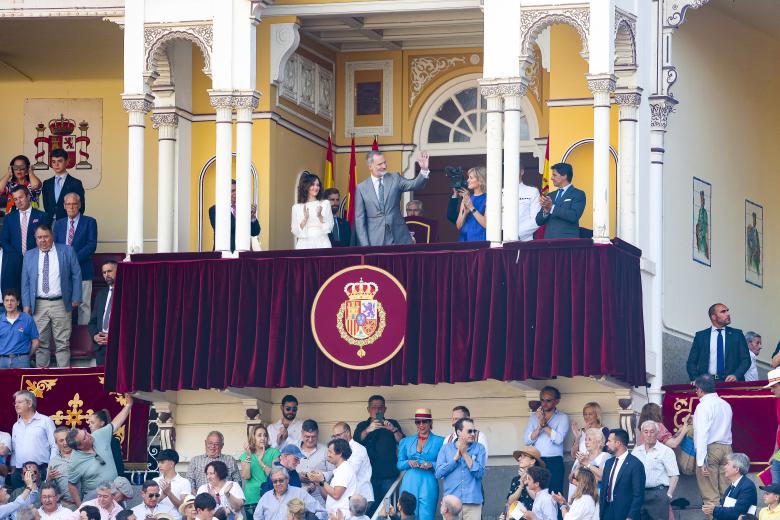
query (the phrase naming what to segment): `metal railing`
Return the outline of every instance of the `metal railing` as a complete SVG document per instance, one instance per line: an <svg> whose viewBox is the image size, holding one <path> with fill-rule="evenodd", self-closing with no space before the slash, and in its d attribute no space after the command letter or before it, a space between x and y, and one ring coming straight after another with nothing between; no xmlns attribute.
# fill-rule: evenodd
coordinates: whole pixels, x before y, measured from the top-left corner
<svg viewBox="0 0 780 520"><path fill-rule="evenodd" d="M384 516L379 514L384 510L384 504L389 503L393 508L397 504L400 493L400 484L403 478L405 472L401 472L389 489L384 497L380 498L378 506L371 518L371 520L378 520ZM374 500L378 500L376 496Z"/></svg>

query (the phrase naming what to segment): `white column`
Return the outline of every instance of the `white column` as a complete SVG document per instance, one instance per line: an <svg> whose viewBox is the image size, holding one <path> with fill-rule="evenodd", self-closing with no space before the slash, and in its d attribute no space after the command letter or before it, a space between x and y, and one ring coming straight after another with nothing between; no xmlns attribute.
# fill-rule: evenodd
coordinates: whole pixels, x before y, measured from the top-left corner
<svg viewBox="0 0 780 520"><path fill-rule="evenodd" d="M253 111L257 107L260 93L252 91L247 93L240 93L233 98L233 103L236 109L236 224L236 251L250 251L251 235L250 229L252 194L252 176L251 172L252 158L252 119Z"/></svg>
<svg viewBox="0 0 780 520"><path fill-rule="evenodd" d="M215 251L230 252L231 225L230 221L231 203L232 155L232 92L218 91L209 91L211 105L216 109L216 166L215 199Z"/></svg>
<svg viewBox="0 0 780 520"><path fill-rule="evenodd" d="M134 95L124 94L123 99L123 107L128 113L128 159L127 250L127 255L143 252L144 212L144 144L145 116L152 108L153 98L149 95L140 94Z"/></svg>
<svg viewBox="0 0 780 520"><path fill-rule="evenodd" d="M503 97L504 109L504 142L503 159L504 167L502 237L504 242L518 240L519 206L518 186L520 181L520 135L521 113L520 103L522 98L526 93L527 86L519 80L505 85L506 92Z"/></svg>
<svg viewBox="0 0 780 520"><path fill-rule="evenodd" d="M637 230L636 177L636 165L638 107L641 102L641 88L616 92L614 98L619 107L618 166L618 210L617 235L622 239L637 246Z"/></svg>
<svg viewBox="0 0 780 520"><path fill-rule="evenodd" d="M176 151L176 137L178 121L178 117L175 112L161 112L152 114L153 125L158 131L158 202L157 253L165 253L174 251L175 189L174 191Z"/></svg>
<svg viewBox="0 0 780 520"><path fill-rule="evenodd" d="M615 76L604 74L588 75L588 86L594 97L594 142L593 191L592 195L593 215L593 240L597 243L609 243L609 203L610 137L610 93L615 90L616 82Z"/></svg>
<svg viewBox="0 0 780 520"><path fill-rule="evenodd" d="M486 160L487 180L486 192L487 196L485 217L487 222L486 238L495 245L500 243L502 226L501 217L502 191L502 137L503 125L502 110L503 102L501 85L491 84L482 84L481 93L487 100L486 132L487 136L487 156Z"/></svg>

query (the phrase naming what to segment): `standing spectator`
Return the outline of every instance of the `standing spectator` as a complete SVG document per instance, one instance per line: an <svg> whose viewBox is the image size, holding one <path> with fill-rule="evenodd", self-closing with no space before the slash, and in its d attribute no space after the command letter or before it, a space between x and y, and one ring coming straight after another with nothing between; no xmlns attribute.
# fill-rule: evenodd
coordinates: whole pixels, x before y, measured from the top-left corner
<svg viewBox="0 0 780 520"><path fill-rule="evenodd" d="M191 483L192 489L196 490L206 483L206 477L205 472L207 464L213 461L220 461L224 463L228 469L228 479L237 482L241 481L239 468L235 460L232 456L222 454L222 450L224 446L224 437L222 433L218 431L210 431L205 440L205 454L197 455L190 460L188 471L188 478Z"/></svg>
<svg viewBox="0 0 780 520"><path fill-rule="evenodd" d="M230 221L231 225L230 232L230 250L233 251L236 249L235 244L236 222L236 182L233 178L231 181L231 206ZM251 204L250 209L250 233L253 238L259 236L261 229L257 216L257 204ZM208 211L209 219L213 230L216 231L215 227L216 215L216 205L212 205ZM216 236L215 243L216 245Z"/></svg>
<svg viewBox="0 0 780 520"><path fill-rule="evenodd" d="M548 488L551 475L547 469L539 467L532 467L528 469L526 480L526 485L534 499L531 511L526 511L522 514L521 518L529 520L556 520L558 517L558 508Z"/></svg>
<svg viewBox="0 0 780 520"><path fill-rule="evenodd" d="M736 520L740 515L747 514L757 506L757 491L755 485L747 475L750 467L749 457L742 453L732 453L727 456L724 473L730 484L726 489L719 501L719 505L706 503L701 507L704 514L717 520Z"/></svg>
<svg viewBox="0 0 780 520"><path fill-rule="evenodd" d="M313 499L306 491L300 488L289 485L289 477L286 469L276 465L271 471L269 478L273 485L273 489L263 494L255 509L253 520L287 520L287 507L289 503L296 499L301 501L306 511L313 513L321 509L318 502Z"/></svg>
<svg viewBox="0 0 780 520"><path fill-rule="evenodd" d="M198 488L197 493L207 493L214 497L219 507L225 510L228 515L242 511L245 500L245 496L239 483L234 481L228 480L229 473L226 464L218 459L210 462L206 465L205 472L207 482Z"/></svg>
<svg viewBox="0 0 780 520"><path fill-rule="evenodd" d="M106 409L101 409L90 415L87 421L90 431L94 433L97 430L107 425L111 422L111 417L110 412ZM114 462L117 471L117 475L123 475L125 472L123 456L119 439L116 435L112 435L111 440L111 449Z"/></svg>
<svg viewBox="0 0 780 520"><path fill-rule="evenodd" d="M780 518L780 484L773 484L775 483L765 486L760 486L760 488L764 493L762 498L766 507L761 510L758 516L758 520L776 520Z"/></svg>
<svg viewBox="0 0 780 520"><path fill-rule="evenodd" d="M65 217L66 213L64 207L64 196L70 193L76 193L82 202L81 212L84 213L86 204L84 188L82 182L68 173L66 169L68 158L67 152L61 149L54 149L50 155L50 163L55 176L44 181L42 187L42 194L44 209L49 216L51 221Z"/></svg>
<svg viewBox="0 0 780 520"><path fill-rule="evenodd" d="M476 441L476 429L471 419L460 419L455 426L458 437L455 442L444 444L438 455L435 476L444 480L444 495L456 495L463 503L463 520L477 520L481 518L482 505L484 501L482 491L482 478L484 474L486 456L484 447Z"/></svg>
<svg viewBox="0 0 780 520"><path fill-rule="evenodd" d="M332 247L346 247L350 246L351 234L350 226L347 220L337 216L340 206L340 192L336 187L326 189L323 193L324 198L329 202L331 209L334 222L333 228L329 235L330 242Z"/></svg>
<svg viewBox="0 0 780 520"><path fill-rule="evenodd" d="M657 441L658 427L656 421L648 420L641 424L641 431L643 435L644 442L636 447L631 453L642 462L645 470L645 482L644 499L642 511L652 518L663 518L669 514L671 501L679 479L679 472L675 455L672 449Z"/></svg>
<svg viewBox="0 0 780 520"><path fill-rule="evenodd" d="M560 493L553 495L553 499L560 505L563 518L570 520L599 520L598 499L598 481L596 476L590 471L584 468L580 468L575 476L576 488L569 496L568 504Z"/></svg>
<svg viewBox="0 0 780 520"><path fill-rule="evenodd" d="M718 504L720 496L725 492L729 484L728 480L725 475L725 467L728 461L728 457L732 452L732 410L729 404L718 396L716 392L714 376L706 374L697 377L695 381L695 390L699 403L695 411L693 420L694 436L697 469L696 474L697 482L704 504L713 506Z"/></svg>
<svg viewBox="0 0 780 520"><path fill-rule="evenodd" d="M108 336L111 306L113 302L113 293L118 264L115 260L108 260L101 265L101 273L107 285L107 287L100 290L97 294L95 300L95 304L91 311L91 316L88 324L90 333L93 339L97 367L105 364L106 346L108 342Z"/></svg>
<svg viewBox="0 0 780 520"><path fill-rule="evenodd" d="M18 186L26 187L30 193L33 207L38 208L38 200L40 196L42 184L39 178L35 174L28 157L24 155L18 155L11 160L9 167L8 175L0 178L0 190L7 198L5 210L6 215L10 213L14 207L14 202L11 194L13 189Z"/></svg>
<svg viewBox="0 0 780 520"><path fill-rule="evenodd" d="M366 448L355 440L352 436L350 426L344 422L337 422L333 428L333 439L342 439L348 442L351 452L348 462L352 467L355 474L357 487L356 492L362 495L370 503L374 501L376 497L373 492L372 479L373 468ZM377 503L381 498L376 500Z"/></svg>
<svg viewBox="0 0 780 520"><path fill-rule="evenodd" d="M57 363L59 367L68 367L70 363L70 338L72 327L72 310L79 307L81 300L81 270L74 250L65 244L54 245L51 227L42 223L35 231L35 235L37 247L27 252L24 256L22 278L22 300L25 312L32 314L40 334L41 347L37 350L36 367L45 368L50 365L50 341L54 340Z"/></svg>
<svg viewBox="0 0 780 520"><path fill-rule="evenodd" d="M581 429L576 420L571 419L571 430L574 437L575 441L572 445L571 452L572 457L576 458L578 452L587 452L585 444L586 431L591 428L601 428L604 439L608 437L609 433L609 429L603 426L602 421L602 410L599 404L595 402L588 402L583 408L583 425Z"/></svg>
<svg viewBox="0 0 780 520"><path fill-rule="evenodd" d="M64 207L67 217L56 220L53 226L55 243L69 245L75 252L81 269L82 285L82 299L78 314L78 325L85 325L89 322L91 309L92 282L95 273L91 256L96 252L98 232L96 219L80 214L81 200L77 193L69 193L64 196Z"/></svg>
<svg viewBox="0 0 780 520"><path fill-rule="evenodd" d="M534 233L539 227L536 221L536 216L541 209L540 200L540 194L537 188L524 183L525 170L521 167L520 173L519 196L519 210L518 239L521 241L529 241L533 239Z"/></svg>
<svg viewBox="0 0 780 520"><path fill-rule="evenodd" d="M269 438L267 429L263 424L253 426L247 442L244 447L244 451L239 458L241 473L244 484L243 490L246 498L245 510L247 518L251 518L261 496L261 488L267 481L275 461L279 459L281 453L277 449L269 446Z"/></svg>
<svg viewBox="0 0 780 520"><path fill-rule="evenodd" d="M71 520L73 513L71 510L67 509L60 504L60 495L55 484L47 482L40 486L40 498L41 506L38 510L41 520Z"/></svg>
<svg viewBox="0 0 780 520"><path fill-rule="evenodd" d="M12 289L19 292L21 287L21 257L10 250L7 252L0 247L0 291Z"/></svg>
<svg viewBox="0 0 780 520"><path fill-rule="evenodd" d="M399 445L397 466L399 471L405 471L400 491L407 491L417 499L417 507L414 513L420 520L433 520L435 516L439 491L435 473L435 466L439 452L443 444L444 438L432 433L432 414L430 409L422 408L415 411L414 420L417 431L417 436L403 438ZM383 497L375 497L376 501L380 501Z"/></svg>
<svg viewBox="0 0 780 520"><path fill-rule="evenodd" d="M462 511L462 504L459 498L453 495L445 495L442 499L440 509L440 514L444 520L455 520L460 519L460 515Z"/></svg>
<svg viewBox="0 0 780 520"><path fill-rule="evenodd" d="M533 505L533 499L530 495L527 488L527 481L526 477L528 468L535 466L544 468L545 464L539 452L536 448L527 446L513 452L513 456L518 462L518 474L512 479L507 499L506 510L514 503L519 501L527 509L532 509Z"/></svg>
<svg viewBox="0 0 780 520"><path fill-rule="evenodd" d="M744 375L750 366L750 359L748 347L744 335L740 329L730 327L731 321L730 312L727 306L721 303L715 303L708 310L711 326L696 333L687 361L686 367L690 380L694 381L700 375L708 374L727 382L731 382L744 379Z"/></svg>
<svg viewBox="0 0 780 520"><path fill-rule="evenodd" d="M571 470L568 497L573 494L577 485L576 478L577 473L580 468L584 468L591 472L596 476L597 480L601 480L605 461L610 457L609 453L604 451L605 439L601 430L597 428L591 428L585 431L586 435L585 451L577 453L575 462Z"/></svg>
<svg viewBox="0 0 780 520"><path fill-rule="evenodd" d="M4 272L0 280L4 280L2 288L11 287L21 288L22 266L22 259L25 253L35 247L35 231L40 224L49 224L49 217L43 212L31 207L30 195L27 189L21 185L13 189L12 194L16 210L5 216L3 220L2 232L0 232L0 243L3 253L3 268Z"/></svg>
<svg viewBox="0 0 780 520"><path fill-rule="evenodd" d="M780 484L780 367L770 371L768 375L768 384L763 388L770 388L775 397L776 409L776 413L778 425L776 432L775 449L775 453L772 458L770 463L772 479L772 484Z"/></svg>
<svg viewBox="0 0 780 520"><path fill-rule="evenodd" d="M537 214L535 220L538 225L545 225L544 239L558 238L579 238L579 221L584 211L586 204L586 193L571 184L573 177L573 167L567 163L557 163L551 167L551 173L550 180L557 189L549 194L540 196L540 204L541 208Z"/></svg>
<svg viewBox="0 0 780 520"><path fill-rule="evenodd" d="M273 463L273 467L284 467L287 471L290 485L296 487L301 487L301 479L299 474L297 468L304 455L297 446L290 444L286 444L281 450L278 460ZM261 495L272 489L272 484L268 479L261 485Z"/></svg>
<svg viewBox="0 0 780 520"><path fill-rule="evenodd" d="M20 508L28 506L38 499L38 491L37 486L31 474L25 474L22 476L24 491L14 501L10 501L10 497L8 490L5 486L0 486L0 520L6 520L14 517L15 514Z"/></svg>
<svg viewBox="0 0 780 520"><path fill-rule="evenodd" d="M328 445L328 462L335 466L332 478L329 485L321 473L315 472L315 477L326 496L326 509L329 514L340 511L346 519L349 512L349 497L357 493L358 483L353 467L348 461L352 454L349 442L341 438L337 438L330 441Z"/></svg>
<svg viewBox="0 0 780 520"><path fill-rule="evenodd" d="M178 513L173 506L173 504L169 501L164 504L160 501L161 494L159 484L154 480L148 480L143 483L141 490L142 503L135 506L132 510L137 519L145 519L151 517L155 517L159 514L168 514L177 517Z"/></svg>
<svg viewBox="0 0 780 520"><path fill-rule="evenodd" d="M759 355L762 348L762 340L761 335L753 331L749 331L745 334L745 338L748 347L750 359L750 366L745 375L745 381L758 381L757 356Z"/></svg>
<svg viewBox="0 0 780 520"><path fill-rule="evenodd" d="M124 509L114 499L112 493L112 485L110 481L105 481L98 484L95 489L96 493L96 498L82 502L76 512L82 512L92 507L97 508L100 516L100 520L114 520L117 514Z"/></svg>
<svg viewBox="0 0 780 520"><path fill-rule="evenodd" d="M327 461L327 446L318 442L318 424L313 419L309 419L303 422L302 429L302 439L300 448L305 458L301 460L298 468L301 479L302 487L309 492L312 497L319 502L324 509L325 499L320 492L318 484L309 477L310 472L321 471L329 481L331 477L333 468Z"/></svg>
<svg viewBox="0 0 780 520"><path fill-rule="evenodd" d="M78 518L80 520L102 520L102 514L99 508L95 506L90 505L86 505L77 512ZM117 515L121 514L121 510Z"/></svg>
<svg viewBox="0 0 780 520"><path fill-rule="evenodd" d="M458 241L484 241L486 237L486 218L485 214L486 206L486 167L480 166L469 170L467 174L467 189L463 188L459 190L461 201L456 226L460 232Z"/></svg>
<svg viewBox="0 0 780 520"><path fill-rule="evenodd" d="M463 418L471 418L470 411L465 405L457 405L452 409L451 422L453 430L444 440L444 444L450 443L457 440L457 433L455 430L455 425L457 421ZM477 440L485 449L486 460L489 454L487 436L483 431L477 431Z"/></svg>
<svg viewBox="0 0 780 520"><path fill-rule="evenodd" d="M38 330L32 317L28 314L19 311L20 296L14 288L3 290L3 311L0 315L0 369L7 368L29 368L31 358L39 347Z"/></svg>
<svg viewBox="0 0 780 520"><path fill-rule="evenodd" d="M295 249L314 249L331 247L329 236L334 224L330 203L323 199L321 191L321 182L318 176L305 171L301 175L298 183L296 204L292 205L291 226L291 231L295 239Z"/></svg>
<svg viewBox="0 0 780 520"><path fill-rule="evenodd" d="M101 482L109 481L109 495L110 491L110 482L118 476L111 449L111 440L113 433L123 425L129 416L134 401L130 394L124 394L125 405L109 424L89 434L86 430L74 429L69 431L66 438L68 444L72 449L69 482L70 493L77 505L80 505L79 484L83 494L87 495L96 489Z"/></svg>
<svg viewBox="0 0 780 520"><path fill-rule="evenodd" d="M280 450L287 444L291 444L296 446L300 445L302 430L302 421L296 419L299 406L297 398L292 395L285 395L282 399L280 407L282 416L279 420L272 424L268 425L268 433L271 446Z"/></svg>
<svg viewBox="0 0 780 520"><path fill-rule="evenodd" d="M661 407L655 403L647 403L642 407L638 423L640 425L649 420L656 422L658 429L657 440L672 449L677 448L681 443L688 432L690 426L687 421L683 421L682 425L674 435L667 429L663 422ZM638 435L638 444L645 443L640 429Z"/></svg>
<svg viewBox="0 0 780 520"><path fill-rule="evenodd" d="M557 388L550 386L546 386L541 389L540 394L541 408L535 413L530 416L525 432L524 440L527 445L536 447L540 452L548 470L551 472L550 492L561 492L563 488L564 469L563 454L563 443L570 425L568 416L557 409L561 394Z"/></svg>
<svg viewBox="0 0 780 520"><path fill-rule="evenodd" d="M60 501L70 510L75 510L76 506L76 501L70 493L70 489L68 484L70 473L70 463L73 450L67 443L67 435L71 428L64 426L60 426L55 429L53 435L58 449L58 453L52 456L48 468L47 481L56 485L59 491ZM80 488L77 486L77 492L80 496Z"/></svg>
<svg viewBox="0 0 780 520"><path fill-rule="evenodd" d="M605 464L599 495L599 506L601 520L641 520L641 510L644 498L645 478L645 471L641 461L629 453L627 447L629 439L628 433L621 429L612 429L607 444L608 451L613 455ZM664 518L668 517L667 513Z"/></svg>
<svg viewBox="0 0 780 520"><path fill-rule="evenodd" d="M367 450L372 470L371 480L372 490L371 497L366 493L362 493L370 502L375 499L375 503L369 508L368 516L372 516L398 475L397 464L397 444L404 436L398 421L386 417L386 401L382 395L372 395L368 400L368 406L369 418L359 423L355 430L355 437Z"/></svg>
<svg viewBox="0 0 780 520"><path fill-rule="evenodd" d="M42 472L41 478L44 479L49 460L58 453L57 446L53 436L55 428L53 421L47 416L37 412L37 399L33 393L25 390L19 390L14 395L14 401L15 411L18 418L12 429L12 442L11 446L12 464L15 469L11 477L11 484L13 488L24 487L23 474L22 468L24 463L29 461L37 463Z"/></svg>
<svg viewBox="0 0 780 520"><path fill-rule="evenodd" d="M164 507L169 507L175 510L174 516L178 517L180 512L179 510L185 497L191 496L192 490L190 481L176 472L176 465L179 461L179 455L175 450L169 449L164 449L159 452L157 456L158 468L160 475L154 479L158 483L161 495L160 505Z"/></svg>

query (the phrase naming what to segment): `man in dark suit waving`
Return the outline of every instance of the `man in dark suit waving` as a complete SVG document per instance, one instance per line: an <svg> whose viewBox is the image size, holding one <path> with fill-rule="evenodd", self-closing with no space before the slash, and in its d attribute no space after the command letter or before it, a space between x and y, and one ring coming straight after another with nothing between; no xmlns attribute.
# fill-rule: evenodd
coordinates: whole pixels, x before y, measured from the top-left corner
<svg viewBox="0 0 780 520"><path fill-rule="evenodd" d="M711 322L711 326L696 333L686 366L689 377L691 381L704 374L711 374L719 380L728 382L742 380L751 363L749 350L742 330L728 326L731 322L729 308L721 303L716 303L709 308L708 312Z"/></svg>
<svg viewBox="0 0 780 520"><path fill-rule="evenodd" d="M621 429L612 429L606 444L608 451L614 456L605 463L600 486L599 498L600 516L601 520L641 520L640 514L644 498L646 476L644 466L638 458L630 454L627 447L629 440L628 432Z"/></svg>
<svg viewBox="0 0 780 520"><path fill-rule="evenodd" d="M68 155L66 151L61 149L54 149L51 154L51 166L55 174L52 178L45 180L42 187L42 193L44 209L52 222L56 219L64 218L66 214L64 206L64 196L70 193L75 193L79 195L81 202L80 212L84 214L86 202L85 199L85 194L82 182L68 173L66 169L68 159Z"/></svg>
<svg viewBox="0 0 780 520"><path fill-rule="evenodd" d="M536 216L536 223L540 226L545 225L544 238L579 238L579 221L584 211L586 203L586 194L572 185L573 169L569 163L557 163L551 167L551 181L558 189L549 194L549 196L541 195L540 200L541 208Z"/></svg>

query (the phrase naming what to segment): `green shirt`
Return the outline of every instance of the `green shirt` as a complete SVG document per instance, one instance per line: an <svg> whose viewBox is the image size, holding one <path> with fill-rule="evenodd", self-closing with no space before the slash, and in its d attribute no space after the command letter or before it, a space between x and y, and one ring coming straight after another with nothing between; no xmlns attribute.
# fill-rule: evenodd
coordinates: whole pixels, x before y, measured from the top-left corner
<svg viewBox="0 0 780 520"><path fill-rule="evenodd" d="M246 504L258 504L260 497L260 487L269 479L261 466L256 454L252 453L250 461L250 472L251 478L244 481L243 489L246 499ZM274 460L280 457L280 451L275 448L270 447L265 450L262 460L266 466L271 467ZM246 458L246 452L239 457L239 461L243 462Z"/></svg>
<svg viewBox="0 0 780 520"><path fill-rule="evenodd" d="M78 450L73 450L70 462L70 469L69 482L77 486L81 481L81 492L85 495L96 489L99 484L105 481L111 482L118 476L111 448L111 441L113 434L113 425L110 423L92 433L94 439L93 444L94 453L89 453Z"/></svg>

